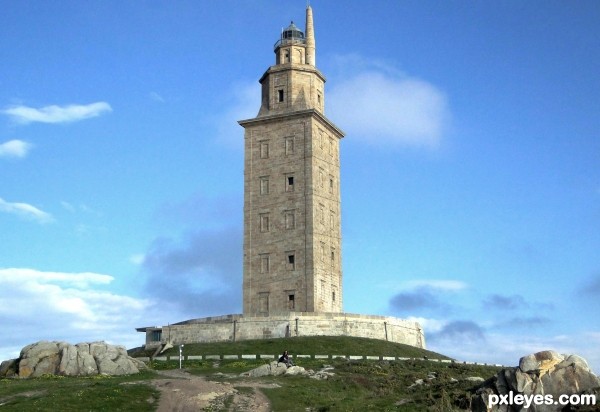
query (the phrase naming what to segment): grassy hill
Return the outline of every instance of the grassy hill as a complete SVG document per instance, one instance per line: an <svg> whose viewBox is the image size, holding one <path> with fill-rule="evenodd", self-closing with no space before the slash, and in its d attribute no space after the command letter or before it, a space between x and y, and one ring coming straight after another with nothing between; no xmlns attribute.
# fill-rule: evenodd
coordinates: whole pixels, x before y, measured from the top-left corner
<svg viewBox="0 0 600 412"><path fill-rule="evenodd" d="M276 411L386 411L447 411L460 410L461 399L466 399L468 391L478 384L466 378L474 377L489 378L497 372L497 367L435 362L422 359L449 359L443 355L405 345L375 340L344 337L300 337L243 342L186 345L184 351L186 355L221 354L277 354L287 349L293 354L316 355L328 354L411 357L419 360L393 361L297 359L296 363L308 369L319 369L326 363L334 367L335 377L321 381L299 376L262 377L257 380L277 383L277 388L263 389ZM0 411L34 411L151 411L157 408L159 394L149 383L157 375L151 370L137 375L126 377L102 377L84 378L50 377L26 380L8 379L0 380ZM191 373L205 376L211 380L227 380L233 383L246 378L238 378L238 374L263 364L267 360L187 360L184 365ZM151 367L157 369L178 368L178 362L152 362ZM148 356L144 351L132 350L135 355ZM178 354L178 347L169 351L172 356Z"/></svg>
<svg viewBox="0 0 600 412"><path fill-rule="evenodd" d="M288 350L291 355L343 355L392 356L413 358L450 359L449 357L430 351L403 344L373 339L342 336L332 337L322 337L312 336L310 337L302 337L280 338L261 340L250 340L234 342L199 343L185 344L183 352L184 356L243 354L265 354L280 355L284 350ZM155 350L147 351L139 349L129 351L131 356L150 356ZM171 356L179 354L179 348L175 347L163 352L160 356Z"/></svg>

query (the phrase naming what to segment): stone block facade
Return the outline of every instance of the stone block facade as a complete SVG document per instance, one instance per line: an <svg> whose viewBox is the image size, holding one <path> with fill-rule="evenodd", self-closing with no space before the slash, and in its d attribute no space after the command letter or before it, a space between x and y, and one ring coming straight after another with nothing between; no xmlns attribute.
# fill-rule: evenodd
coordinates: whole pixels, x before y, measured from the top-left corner
<svg viewBox="0 0 600 412"><path fill-rule="evenodd" d="M195 319L159 328L147 328L146 333L146 346L150 347L169 342L174 345L202 342L217 342L294 337L299 336L350 336L377 339L406 344L425 349L425 339L423 331L417 322L391 317L338 313L286 312L265 317L249 317L239 314L205 318ZM157 334L158 329L161 333Z"/></svg>
<svg viewBox="0 0 600 412"><path fill-rule="evenodd" d="M342 312L341 219L339 164L339 139L342 133L317 111L310 109L289 115L276 115L244 121L245 134L244 267L244 314L264 316L282 311L323 312Z"/></svg>

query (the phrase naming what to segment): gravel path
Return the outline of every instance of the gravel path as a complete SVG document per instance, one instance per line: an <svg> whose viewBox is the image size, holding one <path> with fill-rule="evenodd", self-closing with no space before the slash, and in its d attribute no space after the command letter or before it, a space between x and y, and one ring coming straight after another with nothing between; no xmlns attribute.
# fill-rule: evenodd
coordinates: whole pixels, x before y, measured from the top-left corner
<svg viewBox="0 0 600 412"><path fill-rule="evenodd" d="M216 382L210 381L203 377L192 375L183 370L177 369L159 372L161 378L152 380L152 383L161 393L157 412L194 412L209 408L213 410L244 411L251 411L266 412L270 411L270 405L267 397L260 391L260 387L274 387L273 385L263 384L259 382L236 382L235 387L251 387L253 391L237 391L230 382Z"/></svg>

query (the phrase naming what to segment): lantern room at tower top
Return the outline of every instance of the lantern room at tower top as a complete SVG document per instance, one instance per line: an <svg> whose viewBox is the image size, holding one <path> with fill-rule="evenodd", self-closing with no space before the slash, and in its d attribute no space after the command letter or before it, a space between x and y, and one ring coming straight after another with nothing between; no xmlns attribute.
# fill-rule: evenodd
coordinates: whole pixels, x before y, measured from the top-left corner
<svg viewBox="0 0 600 412"><path fill-rule="evenodd" d="M275 52L281 46L285 46L298 43L305 44L306 40L304 34L292 21L290 25L286 28L282 30L281 37L274 45Z"/></svg>

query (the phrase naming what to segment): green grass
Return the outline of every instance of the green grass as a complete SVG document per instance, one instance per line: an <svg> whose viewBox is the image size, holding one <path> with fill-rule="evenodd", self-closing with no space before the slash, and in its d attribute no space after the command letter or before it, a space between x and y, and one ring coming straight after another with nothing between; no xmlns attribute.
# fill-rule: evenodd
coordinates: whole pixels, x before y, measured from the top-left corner
<svg viewBox="0 0 600 412"><path fill-rule="evenodd" d="M416 358L428 357L432 359L451 359L443 355L408 345L373 339L348 337L298 337L230 342L200 343L186 344L182 352L185 356L194 355L258 354L280 355L284 350L288 350L290 354L317 355L356 355L379 356L392 356ZM161 356L177 356L180 348L174 347L162 353ZM147 351L139 351L131 353L132 356L149 356Z"/></svg>
<svg viewBox="0 0 600 412"><path fill-rule="evenodd" d="M286 349L293 354L331 354L410 357L421 360L397 361L358 361L298 358L295 363L307 369L318 369L327 364L334 366L335 377L322 381L299 376L287 376L254 378L257 382L276 383L281 387L262 390L270 400L274 411L441 411L446 412L459 410L460 402L470 399L470 391L476 384L463 379L470 376L491 377L499 370L495 367L424 361L424 356L433 359L448 359L442 355L405 345L368 339L341 337L300 337L230 343L195 344L185 345L185 355L221 354L277 354ZM49 377L33 379L0 379L0 411L153 411L157 408L159 394L150 384L150 380L156 378L156 372L151 370L136 375L121 377ZM231 382L241 393L250 394L254 389L244 387L250 378L238 378L239 374L270 361L265 359L237 359L233 360L196 360L184 361L183 365L191 374L206 375L207 379ZM179 368L179 361L155 361L149 365L153 370ZM221 410L232 402L233 397L221 405L209 410ZM418 379L423 379L426 384L408 388ZM432 371L437 377L431 380L426 379ZM178 347L169 353L177 356Z"/></svg>
<svg viewBox="0 0 600 412"><path fill-rule="evenodd" d="M159 393L145 382L156 376L152 371L129 376L109 377L104 376L86 377L64 377L52 376L30 379L0 379L0 410L5 411L63 411L67 412L72 411L152 411L156 409Z"/></svg>
<svg viewBox="0 0 600 412"><path fill-rule="evenodd" d="M287 377L276 379L281 388L262 389L272 402L273 410L282 411L305 411L309 408L316 411L434 411L447 412L459 409L460 399L469 399L469 391L475 384L463 379L470 376L490 377L499 371L497 367L438 363L422 361L399 361L395 362L375 361L346 361L338 360L333 362L335 378L325 381L320 381L298 377ZM408 389L417 379L422 379L427 383ZM430 380L426 379L430 372L436 372L437 378ZM451 382L452 377L459 382Z"/></svg>

